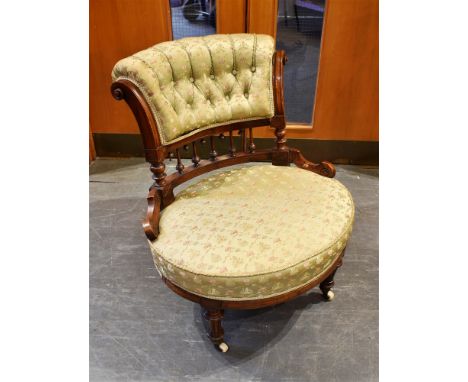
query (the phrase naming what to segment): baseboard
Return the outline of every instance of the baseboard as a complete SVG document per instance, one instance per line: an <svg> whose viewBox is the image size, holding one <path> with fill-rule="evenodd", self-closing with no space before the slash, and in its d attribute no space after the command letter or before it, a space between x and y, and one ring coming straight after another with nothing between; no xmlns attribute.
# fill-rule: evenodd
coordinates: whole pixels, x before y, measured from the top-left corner
<svg viewBox="0 0 468 382"><path fill-rule="evenodd" d="M300 149L306 158L312 161L318 161L327 160L339 164L379 165L379 142L373 141L354 141L332 140L296 139L288 139L287 143L290 147L294 147ZM136 134L111 134L95 133L93 134L96 153L98 157L143 157L143 147L140 135ZM258 149L272 148L274 140L269 138L255 138L255 144ZM216 145L218 153L227 153L228 143L228 139L217 140ZM207 158L209 149L207 144L203 145L199 145L199 155L203 158ZM180 150L183 157L190 158L191 154L189 151ZM240 144L240 138L235 136L235 144L238 148Z"/></svg>
<svg viewBox="0 0 468 382"><path fill-rule="evenodd" d="M97 133L93 133L94 143L97 157L144 157L144 152L142 140L140 134L117 134Z"/></svg>

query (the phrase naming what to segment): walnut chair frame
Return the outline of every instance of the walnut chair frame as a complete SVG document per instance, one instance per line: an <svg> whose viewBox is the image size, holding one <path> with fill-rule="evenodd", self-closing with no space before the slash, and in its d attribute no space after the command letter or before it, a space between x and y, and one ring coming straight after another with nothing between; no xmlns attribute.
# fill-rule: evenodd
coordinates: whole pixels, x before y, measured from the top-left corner
<svg viewBox="0 0 468 382"><path fill-rule="evenodd" d="M285 52L280 50L273 54L273 87L275 112L274 117L228 124L200 131L176 142L163 145L160 140L157 124L149 106L140 90L131 82L125 79L119 79L112 84L111 91L114 98L118 100L125 100L131 109L137 121L142 136L146 161L150 163L150 169L154 182L149 190L147 215L143 223L144 232L150 241L155 241L159 232L159 216L161 211L175 200L174 193L175 187L195 177L216 169L242 163L266 161L278 166L288 166L293 163L300 168L331 178L335 176L336 171L333 165L326 161L315 163L308 161L299 150L286 145L285 131L286 125L284 110L283 80L284 69L287 59ZM277 305L292 299L319 285L325 300L333 299L334 276L341 264L345 252L345 248L327 271L317 279L292 291L269 298L234 301L209 299L192 293L181 288L162 276L163 281L173 291L182 297L201 305L204 317L209 323L209 337L218 350L225 352L229 349L223 339L224 332L221 324L224 309L254 309ZM273 127L276 138L274 148L267 150L256 150L253 134L253 128L267 125ZM229 152L225 155L218 155L215 148L215 137L224 138L224 133L229 135ZM201 160L197 152L197 144L205 144L208 137L210 144L209 160ZM170 175L166 175L164 160L175 156L177 160L176 172ZM192 146L192 165L185 167L181 160L180 149L188 150ZM241 133L241 149L237 150L234 144L233 135L236 130Z"/></svg>

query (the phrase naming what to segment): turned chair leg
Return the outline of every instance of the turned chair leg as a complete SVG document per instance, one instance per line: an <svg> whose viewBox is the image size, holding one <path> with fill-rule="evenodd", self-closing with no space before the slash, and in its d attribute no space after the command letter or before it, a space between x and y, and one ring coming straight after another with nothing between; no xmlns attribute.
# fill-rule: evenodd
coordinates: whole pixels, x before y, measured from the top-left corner
<svg viewBox="0 0 468 382"><path fill-rule="evenodd" d="M209 327L209 331L208 335L210 339L217 349L223 353L228 351L229 347L224 341L224 331L221 323L224 316L224 311L221 309L207 309L202 306L203 312L203 317L208 321Z"/></svg>
<svg viewBox="0 0 468 382"><path fill-rule="evenodd" d="M344 253L344 251L339 261L338 262L336 267L325 280L320 283L320 289L324 298L328 301L330 301L334 299L334 293L331 289L335 286L334 277L339 267L341 267L342 263L342 257Z"/></svg>

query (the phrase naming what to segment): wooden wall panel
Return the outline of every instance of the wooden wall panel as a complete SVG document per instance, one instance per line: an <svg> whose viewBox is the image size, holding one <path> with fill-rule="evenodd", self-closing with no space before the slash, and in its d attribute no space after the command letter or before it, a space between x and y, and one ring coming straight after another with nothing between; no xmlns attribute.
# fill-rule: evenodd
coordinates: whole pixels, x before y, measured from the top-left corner
<svg viewBox="0 0 468 382"><path fill-rule="evenodd" d="M247 21L247 30L249 33L268 34L276 38L277 20L278 0L248 0Z"/></svg>
<svg viewBox="0 0 468 382"><path fill-rule="evenodd" d="M217 26L217 33L223 34L224 33L242 33L246 32L246 12L247 6L246 4L247 0L217 0L216 5L217 15L216 13L217 18L216 22Z"/></svg>
<svg viewBox="0 0 468 382"><path fill-rule="evenodd" d="M170 9L168 0L90 0L90 125L93 133L139 133L138 127L130 110L124 102L118 102L113 99L110 93L111 77L111 71L114 65L118 60L157 43L172 39Z"/></svg>
<svg viewBox="0 0 468 382"><path fill-rule="evenodd" d="M327 0L323 30L313 121L313 126L288 125L287 137L309 139L363 141L378 141L378 19L379 15L378 0ZM276 33L277 1L271 0L249 0L249 13L248 30L257 33ZM272 137L272 129L266 127L259 131L259 137Z"/></svg>
<svg viewBox="0 0 468 382"><path fill-rule="evenodd" d="M378 0L327 0L314 116L313 127L289 126L287 136L293 138L332 140L378 140ZM111 97L109 89L111 82L110 73L114 64L121 58L162 41L170 40L172 36L169 0L90 0L90 126L93 133L138 134L138 128L131 112L124 102L117 102ZM218 0L218 12L217 19L218 33L236 33L244 31L276 35L276 27L278 0ZM258 137L273 137L271 129L266 127L260 129Z"/></svg>
<svg viewBox="0 0 468 382"><path fill-rule="evenodd" d="M313 130L310 136L323 139L364 140L374 141L378 140L378 82L379 78L378 69L378 29L379 7L378 0L350 0L344 1L328 0L326 9L316 93L316 101L314 113Z"/></svg>

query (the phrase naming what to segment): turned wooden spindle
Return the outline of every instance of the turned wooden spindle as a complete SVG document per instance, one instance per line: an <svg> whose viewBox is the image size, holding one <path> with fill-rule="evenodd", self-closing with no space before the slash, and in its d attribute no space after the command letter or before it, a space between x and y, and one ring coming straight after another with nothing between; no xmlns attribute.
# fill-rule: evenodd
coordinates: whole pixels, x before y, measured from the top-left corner
<svg viewBox="0 0 468 382"><path fill-rule="evenodd" d="M285 132L286 125L284 115L277 115L279 116L274 116L271 120L271 126L275 128L276 143L277 149L278 150L287 150L286 141L286 130Z"/></svg>
<svg viewBox="0 0 468 382"><path fill-rule="evenodd" d="M176 169L180 175L183 171L185 166L184 165L181 160L180 153L179 149L176 149L177 162Z"/></svg>
<svg viewBox="0 0 468 382"><path fill-rule="evenodd" d="M249 152L251 153L255 152L256 147L253 140L253 129L251 126L249 129Z"/></svg>
<svg viewBox="0 0 468 382"><path fill-rule="evenodd" d="M164 162L153 162L150 167L150 171L153 173L152 178L158 186L164 186L165 184L166 173L165 172L165 166Z"/></svg>
<svg viewBox="0 0 468 382"><path fill-rule="evenodd" d="M150 164L150 170L152 174L152 179L154 180L155 184L159 188L163 188L166 184L166 177L167 175L165 171L166 166L165 165L166 153L162 150L160 150L147 157L147 159Z"/></svg>
<svg viewBox="0 0 468 382"><path fill-rule="evenodd" d="M246 130L245 129L241 129L241 147L243 152L246 152L247 150L246 134Z"/></svg>
<svg viewBox="0 0 468 382"><path fill-rule="evenodd" d="M210 136L210 150L209 154L210 160L215 161L218 154L217 153L215 149L214 141L214 137L212 136Z"/></svg>
<svg viewBox="0 0 468 382"><path fill-rule="evenodd" d="M218 345L224 342L224 331L221 323L224 316L224 311L219 309L213 310L203 309L202 314L204 318L208 321L209 331L208 335L213 344Z"/></svg>
<svg viewBox="0 0 468 382"><path fill-rule="evenodd" d="M173 152L169 152L168 158L169 156L169 161L173 161L172 160L175 156Z"/></svg>
<svg viewBox="0 0 468 382"><path fill-rule="evenodd" d="M229 132L229 155L232 157L234 157L236 152L236 149L234 145L233 138L233 132L231 129Z"/></svg>
<svg viewBox="0 0 468 382"><path fill-rule="evenodd" d="M193 153L192 157L192 161L194 165L194 167L196 167L198 166L200 161L200 157L198 155L196 146L196 142L193 142L192 145L192 149Z"/></svg>
<svg viewBox="0 0 468 382"><path fill-rule="evenodd" d="M277 142L276 140L278 150L286 150L285 128L279 128L275 130L275 134L277 138Z"/></svg>

